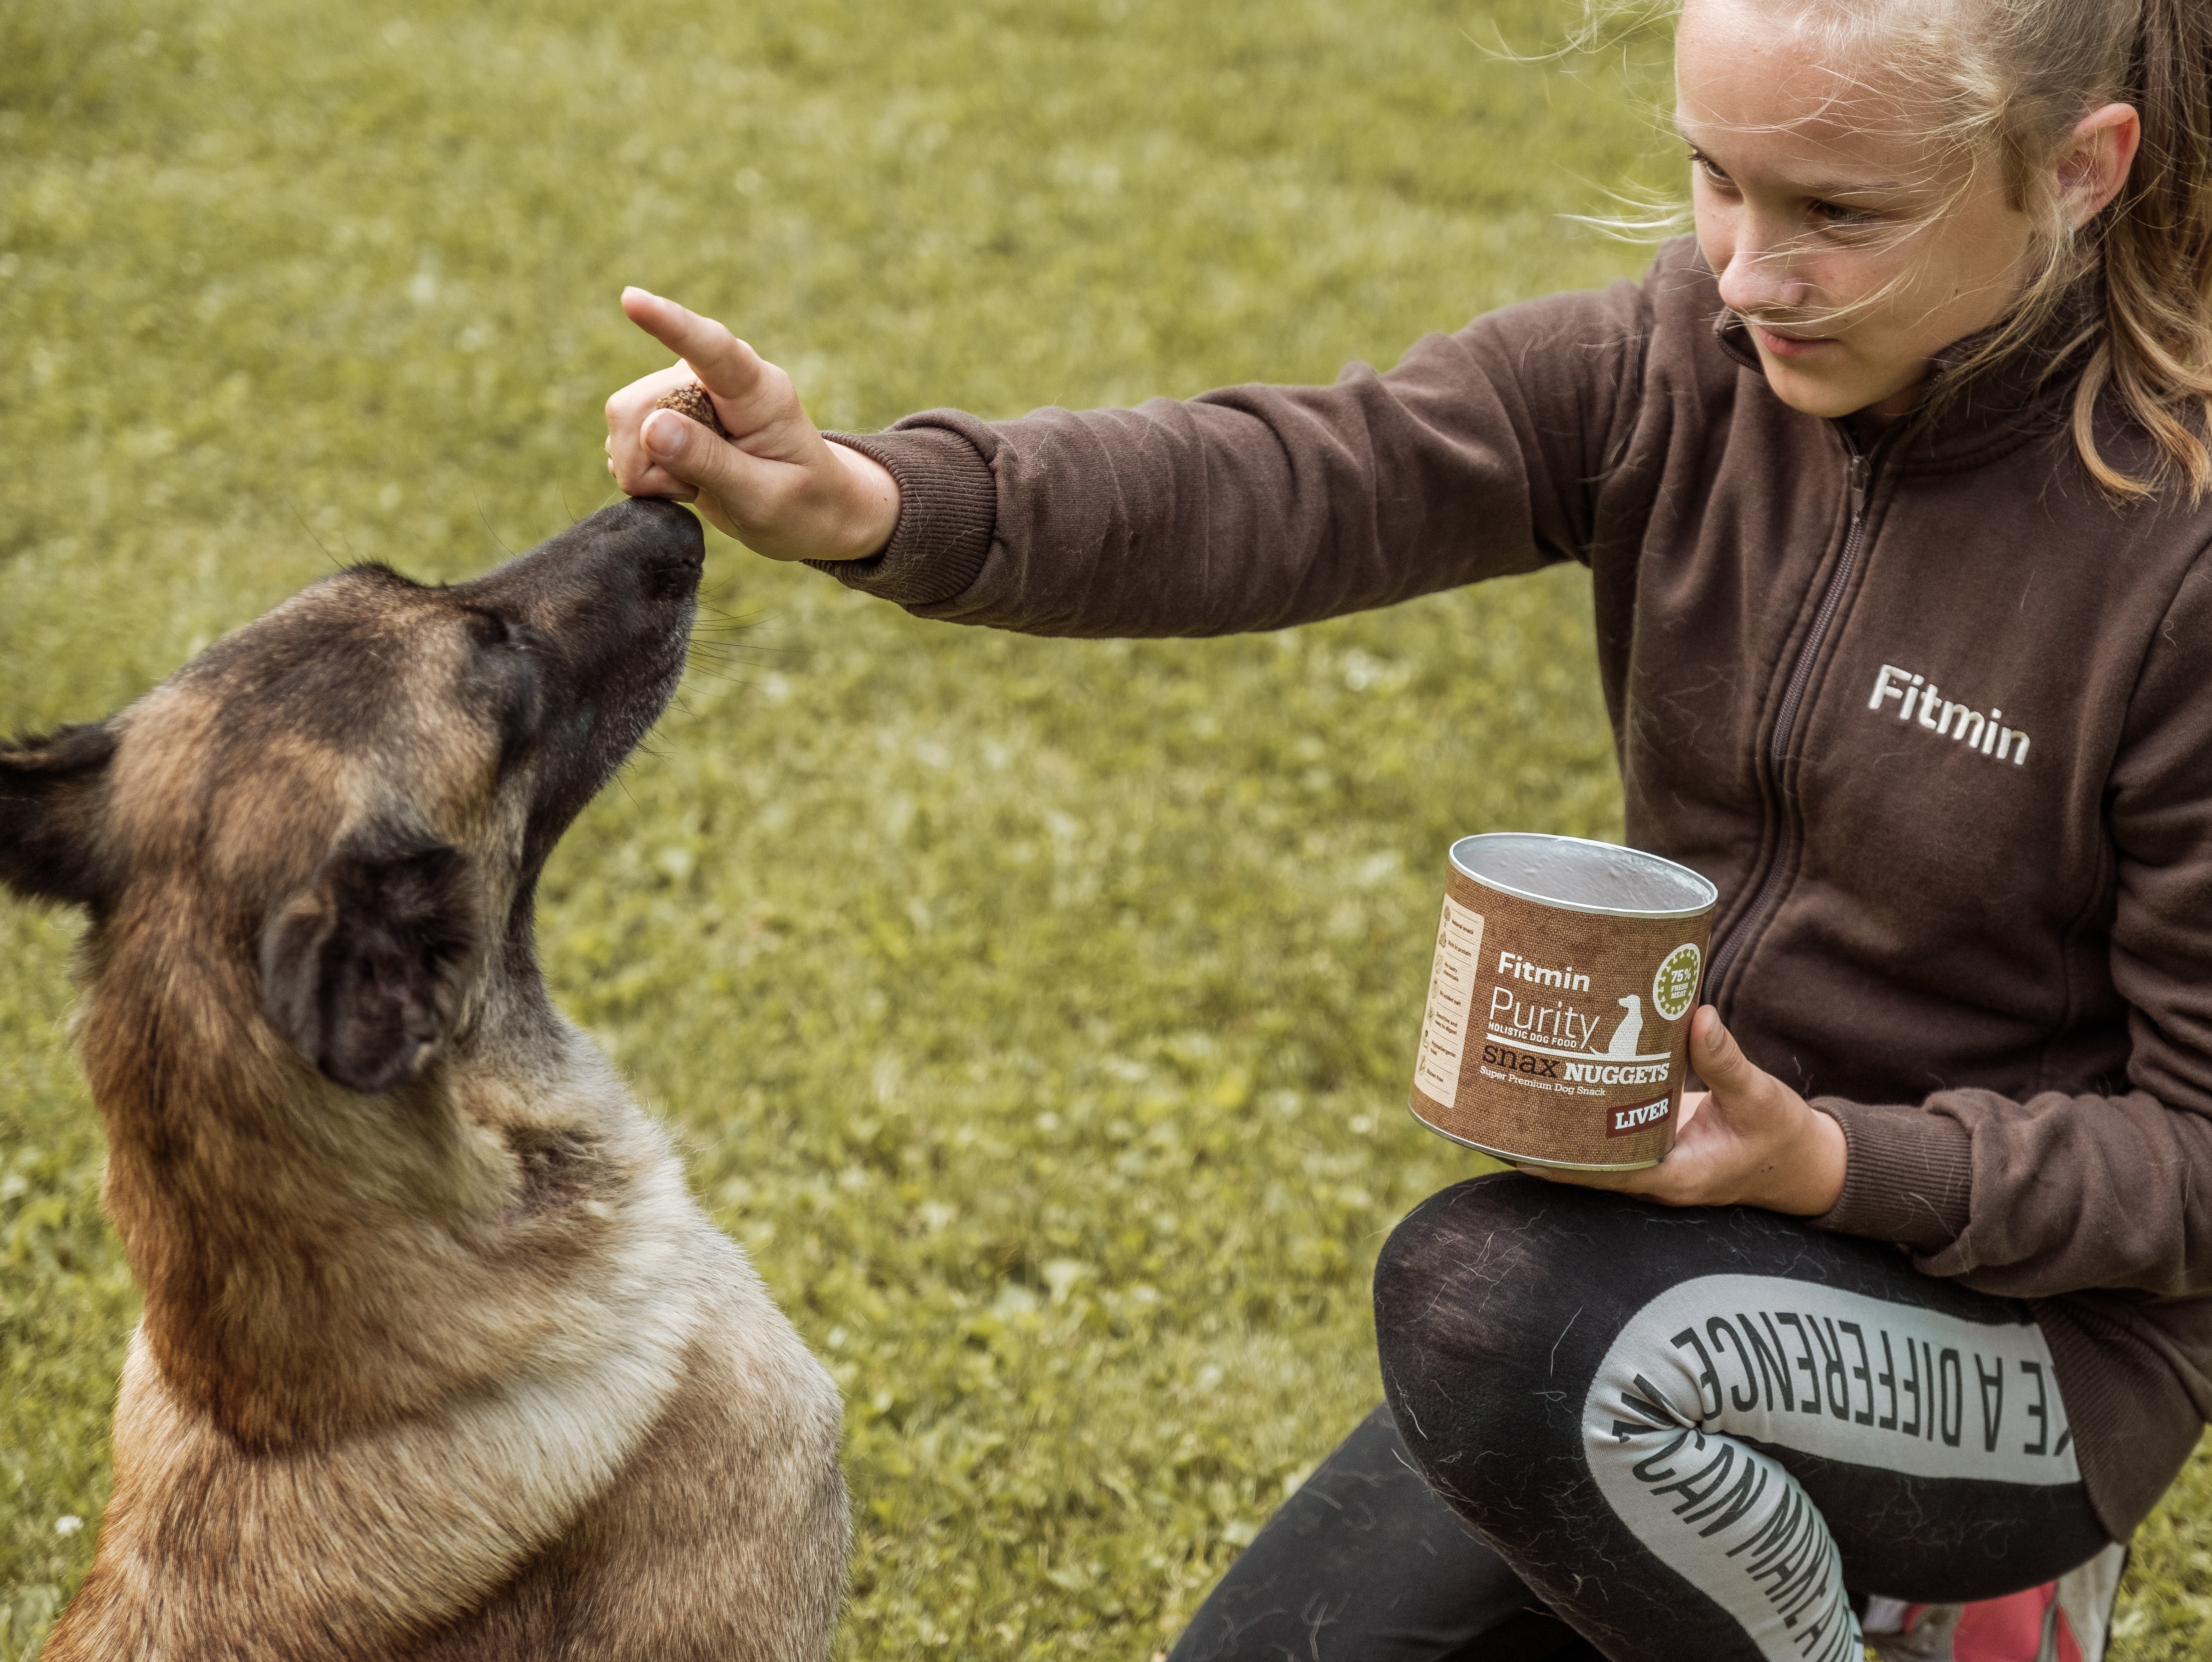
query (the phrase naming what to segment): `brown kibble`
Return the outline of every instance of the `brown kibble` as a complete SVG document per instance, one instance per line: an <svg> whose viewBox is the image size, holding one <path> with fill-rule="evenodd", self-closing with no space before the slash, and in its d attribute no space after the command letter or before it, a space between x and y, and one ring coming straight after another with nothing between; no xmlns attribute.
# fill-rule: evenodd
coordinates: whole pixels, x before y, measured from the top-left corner
<svg viewBox="0 0 2212 1662"><path fill-rule="evenodd" d="M710 398L702 387L695 382L672 389L657 399L654 407L673 410L701 423L725 439L732 437L722 423Z"/></svg>

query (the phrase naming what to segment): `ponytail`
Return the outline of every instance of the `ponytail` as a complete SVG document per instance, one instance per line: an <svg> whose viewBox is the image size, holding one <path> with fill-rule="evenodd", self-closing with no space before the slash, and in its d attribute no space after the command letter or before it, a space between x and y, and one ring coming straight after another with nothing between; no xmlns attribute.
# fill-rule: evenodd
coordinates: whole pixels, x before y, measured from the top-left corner
<svg viewBox="0 0 2212 1662"><path fill-rule="evenodd" d="M2125 499L2150 496L2165 478L2179 478L2198 500L2212 487L2212 5L2206 0L2142 0L2141 21L2126 87L2118 94L2139 111L2142 143L2123 192L2091 228L2102 267L2103 330L2074 398L2074 440L2089 472L2106 489ZM2120 472L2104 458L2094 438L2094 405L2107 387L2153 442L2157 457L2149 479Z"/></svg>

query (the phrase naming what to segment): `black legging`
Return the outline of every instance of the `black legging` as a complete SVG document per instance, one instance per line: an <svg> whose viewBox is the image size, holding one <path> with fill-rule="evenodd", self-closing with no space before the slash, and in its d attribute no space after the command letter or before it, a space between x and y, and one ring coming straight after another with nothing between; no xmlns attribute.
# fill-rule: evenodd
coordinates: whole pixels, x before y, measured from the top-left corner
<svg viewBox="0 0 2212 1662"><path fill-rule="evenodd" d="M1360 1659L1360 1662L1431 1662L1444 1657L1470 1662L1589 1662L1600 1654L1561 1622L1429 1488L1413 1467L1385 1405L1375 1409L1286 1501L1215 1587L1171 1653L1170 1662L1309 1662L1309 1659Z"/></svg>
<svg viewBox="0 0 2212 1662"><path fill-rule="evenodd" d="M2109 1544L2088 1503L2040 1334L2021 1306L1918 1274L1898 1251L1752 1208L1677 1210L1506 1173L1457 1185L1417 1208L1387 1243L1376 1277L1376 1325L1389 1407L1370 1415L1277 1513L1204 1603L1170 1662L1515 1662L1604 1657L1613 1662L1839 1662L1860 1656L1850 1588L1927 1603L1987 1598L2053 1580Z"/></svg>

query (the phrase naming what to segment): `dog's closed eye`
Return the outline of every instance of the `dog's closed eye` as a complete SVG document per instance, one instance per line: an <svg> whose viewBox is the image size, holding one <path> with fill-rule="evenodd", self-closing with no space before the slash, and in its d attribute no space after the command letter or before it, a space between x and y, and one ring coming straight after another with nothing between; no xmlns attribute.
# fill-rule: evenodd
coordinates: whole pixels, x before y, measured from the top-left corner
<svg viewBox="0 0 2212 1662"><path fill-rule="evenodd" d="M478 646L489 649L507 648L526 651L531 644L528 632L514 619L487 606L471 605L463 613L468 630Z"/></svg>

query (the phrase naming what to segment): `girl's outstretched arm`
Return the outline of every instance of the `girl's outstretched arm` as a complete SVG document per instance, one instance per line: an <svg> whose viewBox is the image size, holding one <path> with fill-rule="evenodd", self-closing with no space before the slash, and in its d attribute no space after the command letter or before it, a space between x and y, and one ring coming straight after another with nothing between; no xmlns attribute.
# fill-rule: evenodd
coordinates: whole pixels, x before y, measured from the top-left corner
<svg viewBox="0 0 2212 1662"><path fill-rule="evenodd" d="M842 580L928 617L1055 636L1200 636L1285 627L1569 559L1588 558L1595 538L1643 513L1658 481L1620 464L1632 447L1653 454L1688 401L1648 374L1654 307L1699 304L1711 285L1678 248L1644 283L1525 302L1416 342L1387 374L1355 363L1328 386L1247 385L1122 409L1040 409L1013 421L987 421L955 410L925 411L876 435L821 435L807 419L787 377L718 325L635 289L624 294L625 312L684 360L621 390L607 404L609 466L624 490L696 500L709 521L764 554L822 563ZM664 392L697 377L733 439L653 407ZM1716 355L1667 370L1732 384L1737 366ZM1693 327L1710 335L1710 305Z"/></svg>

